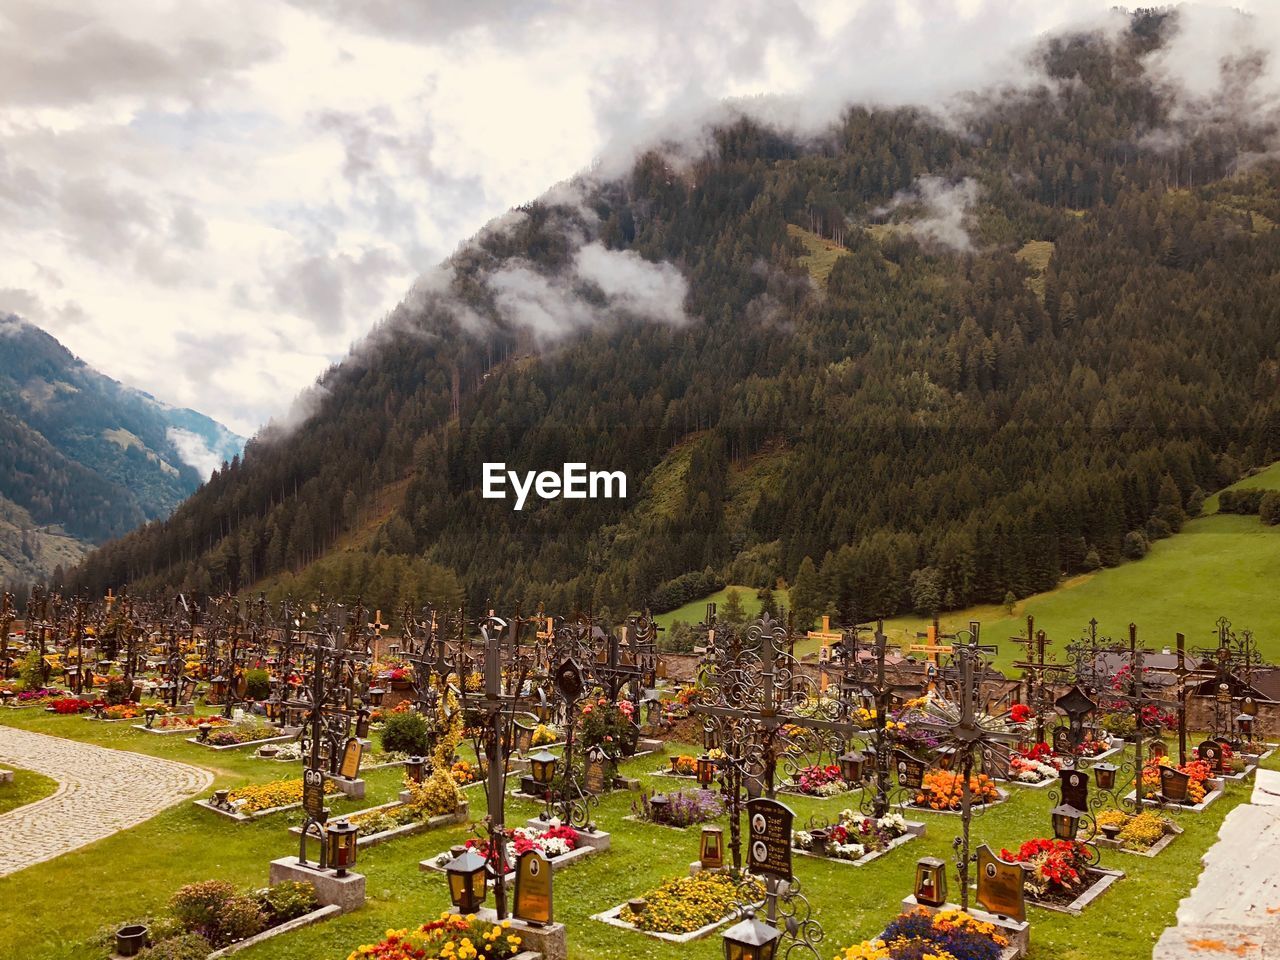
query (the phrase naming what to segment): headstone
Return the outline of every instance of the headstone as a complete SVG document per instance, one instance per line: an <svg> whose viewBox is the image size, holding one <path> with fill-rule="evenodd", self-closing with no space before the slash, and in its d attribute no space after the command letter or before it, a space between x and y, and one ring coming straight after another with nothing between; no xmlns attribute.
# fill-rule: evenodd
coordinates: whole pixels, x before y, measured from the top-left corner
<svg viewBox="0 0 1280 960"><path fill-rule="evenodd" d="M348 739L345 747L339 772L342 777L351 780L357 779L363 754L363 746L357 738L352 737Z"/></svg>
<svg viewBox="0 0 1280 960"><path fill-rule="evenodd" d="M898 782L900 786L916 790L922 786L925 768L924 762L913 757L903 751L899 750L894 752L894 761Z"/></svg>
<svg viewBox="0 0 1280 960"><path fill-rule="evenodd" d="M553 870L549 861L536 850L528 850L520 855L517 862L513 914L517 918L536 925L550 924L553 919L553 908L552 885Z"/></svg>
<svg viewBox="0 0 1280 960"><path fill-rule="evenodd" d="M310 819L323 822L324 818L324 803L325 799L324 786L325 779L322 770L307 767L304 771L303 796L303 809Z"/></svg>
<svg viewBox="0 0 1280 960"><path fill-rule="evenodd" d="M1024 871L1020 864L1007 862L1000 858L984 843L977 851L977 900L988 912L1020 922L1026 920L1024 881Z"/></svg>
<svg viewBox="0 0 1280 960"><path fill-rule="evenodd" d="M1170 802L1182 803L1188 800L1190 776L1171 767L1160 767L1160 773L1161 795Z"/></svg>
<svg viewBox="0 0 1280 960"><path fill-rule="evenodd" d="M1059 772L1063 802L1082 811L1088 811L1088 787L1089 781L1086 773L1076 769L1064 769Z"/></svg>
<svg viewBox="0 0 1280 960"><path fill-rule="evenodd" d="M752 872L770 875L783 880L790 880L792 876L792 825L795 813L779 801L767 798L757 798L748 802L747 809L749 828L749 867Z"/></svg>

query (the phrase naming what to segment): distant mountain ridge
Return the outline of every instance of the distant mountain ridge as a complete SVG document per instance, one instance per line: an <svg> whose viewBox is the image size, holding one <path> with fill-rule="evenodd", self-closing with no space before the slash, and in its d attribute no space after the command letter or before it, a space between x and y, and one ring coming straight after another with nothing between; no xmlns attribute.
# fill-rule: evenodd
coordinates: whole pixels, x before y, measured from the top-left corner
<svg viewBox="0 0 1280 960"><path fill-rule="evenodd" d="M121 535L147 521L167 517L217 466L239 454L245 441L215 421L195 411L171 407L142 392L120 384L85 364L48 333L14 315L0 316L0 576L10 579L47 576L58 565L76 561L90 546Z"/></svg>

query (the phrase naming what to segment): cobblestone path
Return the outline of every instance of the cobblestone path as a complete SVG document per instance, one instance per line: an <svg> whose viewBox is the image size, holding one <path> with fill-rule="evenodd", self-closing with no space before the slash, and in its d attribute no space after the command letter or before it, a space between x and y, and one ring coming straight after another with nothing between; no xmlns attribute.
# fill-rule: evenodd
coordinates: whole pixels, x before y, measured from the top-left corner
<svg viewBox="0 0 1280 960"><path fill-rule="evenodd" d="M209 772L185 764L0 725L0 763L8 763L49 776L59 782L59 789L50 796L0 816L0 877L93 842L144 821L176 803L208 788L214 779Z"/></svg>

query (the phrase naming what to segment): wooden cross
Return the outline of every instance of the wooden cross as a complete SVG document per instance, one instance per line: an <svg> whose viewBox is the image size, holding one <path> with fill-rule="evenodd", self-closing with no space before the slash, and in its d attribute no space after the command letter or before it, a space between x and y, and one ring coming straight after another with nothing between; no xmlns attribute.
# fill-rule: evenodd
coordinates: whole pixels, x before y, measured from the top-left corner
<svg viewBox="0 0 1280 960"><path fill-rule="evenodd" d="M830 645L841 643L844 638L844 633L839 631L832 631L830 623L830 616L822 615L822 628L818 631L808 630L805 636L811 640L818 640L820 645L819 656L819 661L824 663L830 660L831 656ZM820 684L820 692L825 692L827 685L827 677L824 670L821 675Z"/></svg>

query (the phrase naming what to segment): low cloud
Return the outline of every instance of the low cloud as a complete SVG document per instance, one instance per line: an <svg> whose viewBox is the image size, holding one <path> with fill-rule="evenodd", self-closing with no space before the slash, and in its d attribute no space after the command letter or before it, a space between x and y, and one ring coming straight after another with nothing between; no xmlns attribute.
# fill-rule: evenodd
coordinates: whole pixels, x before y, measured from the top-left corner
<svg viewBox="0 0 1280 960"><path fill-rule="evenodd" d="M222 458L210 448L204 438L190 431L175 427L171 427L166 430L167 437L174 446L183 462L197 470L203 479L208 479L216 469L221 468Z"/></svg>
<svg viewBox="0 0 1280 960"><path fill-rule="evenodd" d="M972 211L980 196L980 185L970 177L953 183L936 176L923 176L918 178L910 189L897 193L890 204L875 211L877 217L903 212L905 217L897 222L899 226L925 244L935 244L959 252L969 252L974 248L969 234L972 218Z"/></svg>

